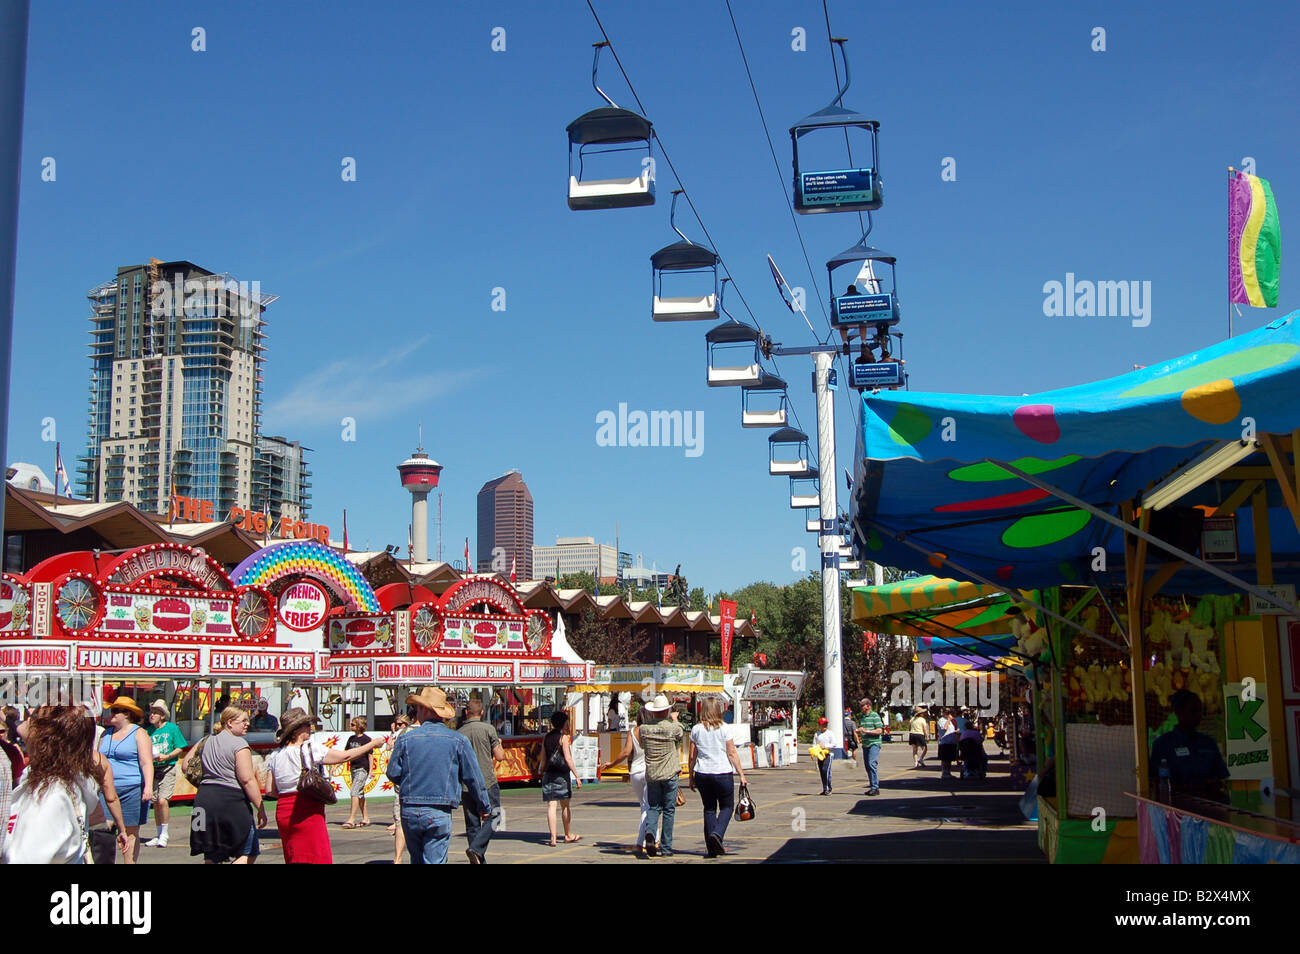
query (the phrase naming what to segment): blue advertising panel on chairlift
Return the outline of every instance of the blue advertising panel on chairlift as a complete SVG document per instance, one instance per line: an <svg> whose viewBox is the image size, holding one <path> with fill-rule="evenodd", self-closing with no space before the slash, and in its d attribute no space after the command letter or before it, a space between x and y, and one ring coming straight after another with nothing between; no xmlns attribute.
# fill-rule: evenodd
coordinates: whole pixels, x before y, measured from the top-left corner
<svg viewBox="0 0 1300 954"><path fill-rule="evenodd" d="M844 205L861 205L873 202L876 197L873 168L825 171L801 173L799 180L798 200L800 205L808 207L820 206L833 207Z"/></svg>
<svg viewBox="0 0 1300 954"><path fill-rule="evenodd" d="M851 365L852 387L857 388L867 388L897 386L903 384L903 372L901 362L895 361L868 363L855 361Z"/></svg>
<svg viewBox="0 0 1300 954"><path fill-rule="evenodd" d="M833 301L832 312L832 320L835 325L877 324L887 322L895 325L900 319L893 292L837 296Z"/></svg>

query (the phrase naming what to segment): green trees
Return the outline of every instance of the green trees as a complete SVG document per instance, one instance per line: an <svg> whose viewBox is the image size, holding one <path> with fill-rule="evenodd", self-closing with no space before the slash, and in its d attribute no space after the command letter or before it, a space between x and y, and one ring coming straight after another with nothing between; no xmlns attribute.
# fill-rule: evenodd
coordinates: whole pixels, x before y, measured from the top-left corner
<svg viewBox="0 0 1300 954"><path fill-rule="evenodd" d="M821 580L818 574L812 574L782 588L766 582L755 583L733 593L719 595L738 602L738 621L754 613L760 635L758 641L739 640L733 653L733 668L753 661L754 654L763 653L767 658L766 668L800 670L808 672L803 698L804 704L818 704L824 695ZM883 637L867 647L862 628L851 621L852 592L841 586L841 661L845 703L856 708L857 699L869 697L878 703L888 699L892 672L909 669L913 651L910 641Z"/></svg>
<svg viewBox="0 0 1300 954"><path fill-rule="evenodd" d="M635 661L649 644L649 636L643 632L639 633L630 622L613 620L602 621L593 610L588 609L582 616L577 625L567 631L566 636L570 645L581 657L603 665L622 665Z"/></svg>

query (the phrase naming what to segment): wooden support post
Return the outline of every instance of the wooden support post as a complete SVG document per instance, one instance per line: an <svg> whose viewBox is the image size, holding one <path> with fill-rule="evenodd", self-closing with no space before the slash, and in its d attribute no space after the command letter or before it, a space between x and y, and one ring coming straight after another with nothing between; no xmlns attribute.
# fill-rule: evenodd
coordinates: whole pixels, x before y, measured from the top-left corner
<svg viewBox="0 0 1300 954"><path fill-rule="evenodd" d="M1128 605L1128 626L1130 637L1130 665L1132 689L1133 717L1137 793L1143 797L1149 797L1147 732L1145 705L1146 690L1145 679L1144 636L1142 624L1142 603L1144 591L1145 565L1147 542L1125 533L1126 570L1126 594ZM1126 523L1135 523L1132 503L1125 503L1121 514ZM1143 509L1138 528L1147 530L1150 518L1150 509Z"/></svg>
<svg viewBox="0 0 1300 954"><path fill-rule="evenodd" d="M1276 479L1279 485L1284 503L1290 514L1298 530L1300 530L1300 506L1296 486L1297 476L1288 465L1277 438L1270 434L1261 434L1259 440L1265 451Z"/></svg>
<svg viewBox="0 0 1300 954"><path fill-rule="evenodd" d="M1265 668L1263 676L1270 731L1270 757L1274 770L1274 787L1290 787L1285 711L1282 701L1283 676L1281 669L1279 637L1279 618L1275 615L1263 615L1261 621ZM1274 580L1266 486L1261 487L1252 498L1252 512L1256 554L1257 582L1261 585L1271 584Z"/></svg>

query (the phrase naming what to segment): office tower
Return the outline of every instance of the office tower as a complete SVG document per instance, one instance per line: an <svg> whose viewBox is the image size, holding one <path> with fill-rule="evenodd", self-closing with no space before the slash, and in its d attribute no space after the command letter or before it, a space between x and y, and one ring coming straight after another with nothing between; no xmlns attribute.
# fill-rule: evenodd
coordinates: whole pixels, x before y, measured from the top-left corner
<svg viewBox="0 0 1300 954"><path fill-rule="evenodd" d="M555 546L533 546L533 566L540 577L556 576L557 568L560 577L583 572L591 574L599 583L619 585L623 581L625 569L631 566L630 554L619 552L613 545L596 543L595 537L557 537Z"/></svg>
<svg viewBox="0 0 1300 954"><path fill-rule="evenodd" d="M519 471L511 470L502 476L484 484L477 496L478 521L476 569L480 572L489 572L493 570L494 551L499 551L500 561L495 568L509 575L513 563L518 581L534 579L533 548L533 499Z"/></svg>

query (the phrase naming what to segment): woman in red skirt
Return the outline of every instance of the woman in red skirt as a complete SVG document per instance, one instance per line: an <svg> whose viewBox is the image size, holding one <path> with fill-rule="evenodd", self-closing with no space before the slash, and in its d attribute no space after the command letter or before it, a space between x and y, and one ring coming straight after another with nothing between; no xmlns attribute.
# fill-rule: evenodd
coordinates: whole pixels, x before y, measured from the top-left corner
<svg viewBox="0 0 1300 954"><path fill-rule="evenodd" d="M278 794L276 817L285 863L332 864L332 852L326 823L325 804L308 794L300 794L297 789L305 758L308 764L320 766L339 764L359 755L358 750L327 749L323 744L310 741L313 719L302 708L292 708L282 714L280 722L279 746L266 761L271 778L271 791ZM384 743L384 738L377 738L362 748L366 751Z"/></svg>

